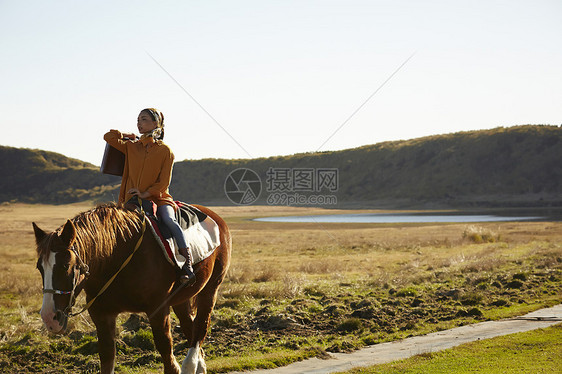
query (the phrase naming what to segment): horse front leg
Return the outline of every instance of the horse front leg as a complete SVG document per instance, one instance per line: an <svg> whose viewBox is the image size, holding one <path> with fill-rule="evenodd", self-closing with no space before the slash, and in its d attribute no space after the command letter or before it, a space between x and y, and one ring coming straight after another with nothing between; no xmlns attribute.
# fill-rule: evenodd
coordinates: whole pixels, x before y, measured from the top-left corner
<svg viewBox="0 0 562 374"><path fill-rule="evenodd" d="M164 373L169 374L180 374L181 369L173 354L173 344L172 340L169 308L165 308L150 318L150 322L153 334L155 345L161 356L164 366Z"/></svg>
<svg viewBox="0 0 562 374"><path fill-rule="evenodd" d="M98 340L98 346L100 361L100 374L114 374L116 348L115 343L116 321L117 315L108 315L100 314L90 311L90 315L96 327Z"/></svg>

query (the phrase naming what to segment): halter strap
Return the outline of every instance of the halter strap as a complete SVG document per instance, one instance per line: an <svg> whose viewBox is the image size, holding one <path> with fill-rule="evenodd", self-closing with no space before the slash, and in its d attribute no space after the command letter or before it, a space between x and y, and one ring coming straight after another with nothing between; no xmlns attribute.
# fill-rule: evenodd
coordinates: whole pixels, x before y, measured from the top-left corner
<svg viewBox="0 0 562 374"><path fill-rule="evenodd" d="M74 270L78 269L80 275L85 274L86 278L89 276L89 269L88 265L84 263L74 245L71 245L70 250L76 255L78 264L74 266ZM79 282L76 281L76 270L75 272L73 282L73 287L71 291L66 291L55 289L49 289L43 288L43 294L66 295L72 295L77 287Z"/></svg>
<svg viewBox="0 0 562 374"><path fill-rule="evenodd" d="M45 294L49 294L62 295L72 294L73 291L63 291L55 289L43 289L43 293Z"/></svg>

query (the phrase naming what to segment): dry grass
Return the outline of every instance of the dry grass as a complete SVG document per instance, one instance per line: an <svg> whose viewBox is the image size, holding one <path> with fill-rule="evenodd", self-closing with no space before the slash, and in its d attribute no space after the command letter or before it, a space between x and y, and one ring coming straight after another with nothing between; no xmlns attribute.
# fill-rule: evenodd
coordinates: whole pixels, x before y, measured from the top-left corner
<svg viewBox="0 0 562 374"><path fill-rule="evenodd" d="M227 219L233 233L234 253L228 280L234 284L273 283L293 278L295 274L310 276L362 275L378 282L399 282L401 278L407 278L412 269L434 269L463 266L470 272L490 271L502 262L517 254L512 252L514 247L521 251L520 244L541 240L547 240L553 243L562 243L562 224L554 222L502 223L484 223L477 226L460 224L428 225L399 224L393 225L369 224L313 224L253 222L248 219L258 216L293 214L333 213L333 211L314 208L269 207L216 207L216 211ZM18 204L11 205L5 204L0 207L0 287L3 306L11 307L17 302L26 307L40 307L40 274L34 270L36 260L31 222L35 222L47 230L53 230L78 213L90 208L90 204L78 204L55 206ZM532 245L523 251L534 251Z"/></svg>
<svg viewBox="0 0 562 374"><path fill-rule="evenodd" d="M374 276L397 272L406 277L411 269L435 269L467 265L469 271L488 271L509 258L514 247L547 237L551 242L561 242L562 226L558 223L535 223L483 224L482 229L497 233L495 237L505 238L505 241L487 244L483 242L477 243L466 239L466 226L461 224L415 226L411 225L386 226L382 225L339 225L333 224L320 226L313 224L274 224L258 222L241 222L233 225L235 254L229 277L234 282L260 281L265 278L272 280L278 279L280 272L312 275L347 274L370 274ZM520 230L533 228L533 235L522 235Z"/></svg>

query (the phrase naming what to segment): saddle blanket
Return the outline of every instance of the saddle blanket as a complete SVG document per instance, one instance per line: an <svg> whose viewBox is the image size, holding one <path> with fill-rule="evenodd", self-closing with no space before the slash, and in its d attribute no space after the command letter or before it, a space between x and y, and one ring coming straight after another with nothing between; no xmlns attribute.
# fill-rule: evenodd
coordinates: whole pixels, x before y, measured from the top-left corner
<svg viewBox="0 0 562 374"><path fill-rule="evenodd" d="M179 208L176 213L176 218L183 230L188 245L190 250L193 264L196 264L208 258L220 244L219 228L216 222L211 218L193 206L180 202L176 202ZM151 215L147 215L148 221L151 225L147 225L151 230L164 253L165 258L174 266L182 267L185 262L185 257L179 254L177 244L171 233L167 227Z"/></svg>

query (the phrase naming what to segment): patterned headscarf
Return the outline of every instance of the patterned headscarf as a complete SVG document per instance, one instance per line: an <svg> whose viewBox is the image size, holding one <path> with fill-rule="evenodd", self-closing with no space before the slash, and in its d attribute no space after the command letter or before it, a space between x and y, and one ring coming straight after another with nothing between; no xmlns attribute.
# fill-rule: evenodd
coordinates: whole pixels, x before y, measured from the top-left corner
<svg viewBox="0 0 562 374"><path fill-rule="evenodd" d="M146 112L149 113L152 119L157 122L157 127L151 132L153 133L149 134L150 137L151 135L154 140L163 140L164 136L164 117L163 113L154 108L147 108L142 110L142 112Z"/></svg>

